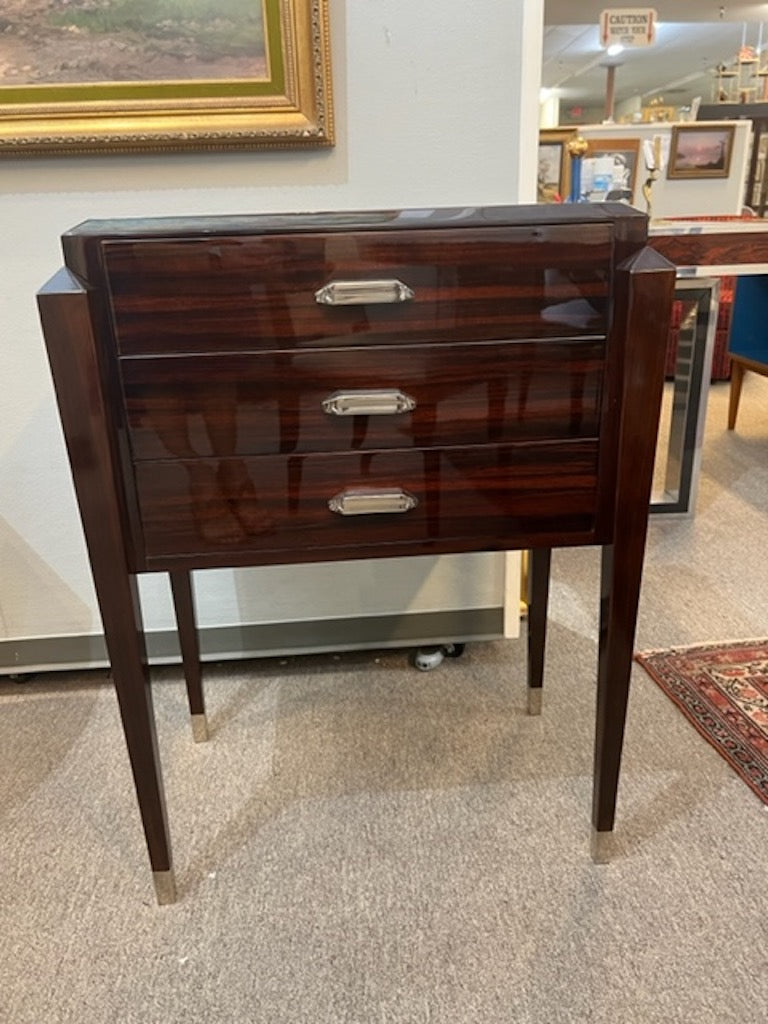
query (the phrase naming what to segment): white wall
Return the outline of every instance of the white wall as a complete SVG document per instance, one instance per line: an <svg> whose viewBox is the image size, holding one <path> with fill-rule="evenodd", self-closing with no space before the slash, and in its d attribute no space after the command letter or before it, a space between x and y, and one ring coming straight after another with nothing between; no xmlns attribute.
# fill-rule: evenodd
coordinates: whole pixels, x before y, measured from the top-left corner
<svg viewBox="0 0 768 1024"><path fill-rule="evenodd" d="M100 625L35 307L34 292L60 265L59 234L86 218L506 203L530 200L534 194L543 0L444 0L438 7L404 0L331 0L333 66L338 144L333 150L310 152L6 160L0 168L0 639L100 632ZM201 591L201 620L210 624L257 621L266 615L317 618L343 613L329 600L328 567L309 567L297 588L296 569L206 573ZM484 556L481 571L459 572L453 559L427 561L401 586L390 570L369 565L346 577L356 613L418 607L425 593L451 607L497 603L503 574L499 557ZM172 624L164 579L151 578L144 589L147 626L158 629Z"/></svg>
<svg viewBox="0 0 768 1024"><path fill-rule="evenodd" d="M706 127L734 126L735 130L731 161L728 178L687 179L667 179L665 169L652 186L652 214L654 218L710 216L715 215L736 215L741 212L750 146L751 122L747 121L706 122ZM668 123L651 123L632 125L594 125L581 127L578 132L586 138L617 139L641 139L653 139L658 135L662 140L663 151L668 152L673 125ZM641 190L644 179L644 166L641 148L634 193L634 205L643 210L647 209Z"/></svg>

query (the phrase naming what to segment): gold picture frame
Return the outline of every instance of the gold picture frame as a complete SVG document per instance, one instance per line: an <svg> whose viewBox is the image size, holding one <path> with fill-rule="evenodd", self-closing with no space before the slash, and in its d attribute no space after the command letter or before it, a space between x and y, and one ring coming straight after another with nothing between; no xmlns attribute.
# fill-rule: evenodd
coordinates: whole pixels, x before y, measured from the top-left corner
<svg viewBox="0 0 768 1024"><path fill-rule="evenodd" d="M735 133L735 125L707 125L703 123L672 127L669 158L667 168L667 179L686 179L727 178L729 174Z"/></svg>
<svg viewBox="0 0 768 1024"><path fill-rule="evenodd" d="M567 150L567 142L576 136L576 131L571 128L539 130L537 186L537 203L552 203L565 201L568 197L570 189L570 177L571 159Z"/></svg>
<svg viewBox="0 0 768 1024"><path fill-rule="evenodd" d="M54 10L28 5L28 0L9 0L4 37L20 49L17 65L0 77L0 157L231 150L330 146L334 142L328 13L329 0L195 0L184 20L163 16L179 10L168 0L114 0L106 5L73 3ZM108 67L112 71L126 52L134 62L112 80L90 78ZM13 35L23 18L24 30ZM30 23L30 14L45 24Z"/></svg>

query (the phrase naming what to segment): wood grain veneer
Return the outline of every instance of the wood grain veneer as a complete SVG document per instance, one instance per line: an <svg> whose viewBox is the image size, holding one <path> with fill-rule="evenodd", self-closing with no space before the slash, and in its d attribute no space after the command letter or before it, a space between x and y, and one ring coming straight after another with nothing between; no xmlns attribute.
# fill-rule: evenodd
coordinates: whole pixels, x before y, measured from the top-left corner
<svg viewBox="0 0 768 1024"><path fill-rule="evenodd" d="M603 553L592 827L603 836L612 830L675 268L646 246L647 219L627 206L508 207L86 222L63 236L66 266L39 292L39 306L152 867L165 900L172 863L136 580L139 571L170 571L196 739L204 736L204 711L190 569L532 547L529 691L533 710L541 701L550 548L570 544L601 544ZM396 278L413 293L409 302L327 307L314 294L331 281L367 281ZM322 401L339 390L402 390L412 401L394 415L328 415ZM408 494L408 511L342 516L330 498L363 489Z"/></svg>

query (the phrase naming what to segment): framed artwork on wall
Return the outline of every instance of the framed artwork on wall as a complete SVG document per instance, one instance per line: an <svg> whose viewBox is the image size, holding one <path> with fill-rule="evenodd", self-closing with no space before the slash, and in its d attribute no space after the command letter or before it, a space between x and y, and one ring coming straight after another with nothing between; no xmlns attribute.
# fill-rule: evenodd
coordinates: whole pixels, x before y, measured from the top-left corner
<svg viewBox="0 0 768 1024"><path fill-rule="evenodd" d="M667 169L667 177L671 179L682 178L690 179L701 178L727 178L729 173L735 130L734 125L694 125L673 126L671 138L669 159Z"/></svg>
<svg viewBox="0 0 768 1024"><path fill-rule="evenodd" d="M333 145L333 124L327 0L169 0L76 0L54 4L37 0L3 0L3 59L0 63L0 156L192 151Z"/></svg>
<svg viewBox="0 0 768 1024"><path fill-rule="evenodd" d="M581 198L591 202L624 202L632 205L634 195L640 146L639 138L630 139L612 138L588 139L588 148L583 160L581 175Z"/></svg>
<svg viewBox="0 0 768 1024"><path fill-rule="evenodd" d="M570 159L567 149L567 142L577 134L572 128L543 130L539 132L537 184L537 203L550 203L564 201L568 196L570 188Z"/></svg>

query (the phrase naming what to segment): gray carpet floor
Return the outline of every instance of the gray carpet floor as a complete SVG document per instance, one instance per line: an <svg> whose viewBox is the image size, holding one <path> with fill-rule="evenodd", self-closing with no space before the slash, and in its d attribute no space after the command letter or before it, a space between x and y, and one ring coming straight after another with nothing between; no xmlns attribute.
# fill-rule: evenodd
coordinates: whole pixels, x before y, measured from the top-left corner
<svg viewBox="0 0 768 1024"><path fill-rule="evenodd" d="M597 617L597 554L583 549L555 553L544 714L534 719L525 714L523 642L470 643L464 656L430 673L416 673L400 650L222 664L206 670L212 741L192 744L180 672L172 667L156 671L155 693L180 896L173 907L155 906L114 697L104 672L0 683L0 1019L5 1024L268 1024L475 1024L482 1021L521 1024L765 1024L768 1008L768 812L637 666L634 673L613 861L597 867L588 856ZM738 433L725 432L727 385L712 387L697 515L691 519L652 519L637 642L642 649L768 635L768 380L750 376L745 385Z"/></svg>

